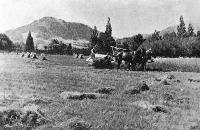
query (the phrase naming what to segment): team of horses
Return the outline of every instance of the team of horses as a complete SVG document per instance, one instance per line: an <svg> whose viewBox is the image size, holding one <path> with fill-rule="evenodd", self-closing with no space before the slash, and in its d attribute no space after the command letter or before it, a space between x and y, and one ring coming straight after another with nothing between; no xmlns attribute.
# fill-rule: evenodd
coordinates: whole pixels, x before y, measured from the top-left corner
<svg viewBox="0 0 200 130"><path fill-rule="evenodd" d="M146 64L149 63L153 62L153 54L151 49L147 49L147 50L143 48L141 49L140 49L136 51L126 51L122 50L118 51L113 51L113 55L112 55L114 58L115 62L117 62L117 68L119 69L123 61L124 61L125 65L126 65L128 70L135 70L139 69L137 67L138 65L140 70L146 70Z"/></svg>
<svg viewBox="0 0 200 130"><path fill-rule="evenodd" d="M104 67L109 65L108 64L108 63L112 63L116 65L117 69L119 69L122 67L122 63L124 67L125 66L126 69L131 70L146 70L146 64L149 63L154 62L153 57L153 53L151 48L146 50L147 49L142 48L135 51L131 51L121 48L119 48L111 46L112 48L112 54L106 54L108 55L103 54L99 54L95 53L94 47L91 51L91 56L87 59L85 60L89 62L89 66L90 65L96 66L95 65ZM102 64L105 63L106 63L106 65Z"/></svg>

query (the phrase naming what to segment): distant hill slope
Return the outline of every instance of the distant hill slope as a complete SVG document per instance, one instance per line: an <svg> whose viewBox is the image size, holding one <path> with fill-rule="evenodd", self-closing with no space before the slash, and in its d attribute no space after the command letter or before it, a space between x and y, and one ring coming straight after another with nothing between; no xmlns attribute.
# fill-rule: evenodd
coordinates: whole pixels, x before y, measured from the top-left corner
<svg viewBox="0 0 200 130"><path fill-rule="evenodd" d="M130 37L119 38L121 39L116 39L117 44L118 43L121 43L129 41L133 41L135 36L137 35L134 35ZM143 38L146 39L150 37L152 35L150 34L142 34Z"/></svg>
<svg viewBox="0 0 200 130"><path fill-rule="evenodd" d="M177 32L177 26L170 26L160 31L160 36L162 36L167 33ZM132 39L136 36L134 35L130 37L120 38L122 39L117 39L117 42L124 42L128 40L134 40ZM142 34L142 35L144 39L149 39L147 38L151 37L152 34Z"/></svg>
<svg viewBox="0 0 200 130"><path fill-rule="evenodd" d="M173 25L175 26L170 26L160 31L160 35L162 36L167 33L169 33L176 32L177 34L177 25ZM196 23L191 23L193 26L195 34L196 33L198 32L196 31L200 31L200 24L198 23L194 24ZM187 32L188 24L188 23L186 23L186 30Z"/></svg>
<svg viewBox="0 0 200 130"><path fill-rule="evenodd" d="M72 41L72 46L79 46L79 48L83 42L84 46L83 44L84 48L86 46L85 44L89 43L89 40L92 28L86 25L80 23L66 22L63 20L52 17L43 17L42 19L36 20L29 24L15 29L6 31L5 33L9 36L12 41L17 42L21 42L21 41L25 42L28 32L31 31L34 39L35 44L37 44L41 49L42 47L43 46L49 44L49 42L52 38L56 38L63 41L65 43L71 43ZM73 45L73 43L76 43L76 45L75 44ZM76 41L77 39L77 43Z"/></svg>
<svg viewBox="0 0 200 130"><path fill-rule="evenodd" d="M165 34L174 32L177 33L177 25L173 25L175 26L170 26L160 31L160 36L163 36ZM117 39L117 42L123 42L133 40L133 39L135 35L134 35L130 37L120 38L122 39ZM200 30L200 25L198 24L194 24L192 23L194 30L195 33ZM152 34L142 34L144 39L145 39L149 38ZM188 24L186 24L186 30L187 32L187 28Z"/></svg>
<svg viewBox="0 0 200 130"><path fill-rule="evenodd" d="M176 25L174 26L170 26L160 31L160 36L163 36L165 34L175 32L177 33L177 26Z"/></svg>

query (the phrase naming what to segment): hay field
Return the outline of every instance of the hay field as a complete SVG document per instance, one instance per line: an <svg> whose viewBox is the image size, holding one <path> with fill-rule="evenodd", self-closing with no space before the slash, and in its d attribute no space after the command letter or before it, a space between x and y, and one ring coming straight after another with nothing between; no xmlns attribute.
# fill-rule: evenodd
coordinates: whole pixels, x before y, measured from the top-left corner
<svg viewBox="0 0 200 130"><path fill-rule="evenodd" d="M173 71L190 72L200 72L200 58L185 58L181 57L179 58L156 58L154 63L153 64L149 64L148 67L149 70L167 71Z"/></svg>
<svg viewBox="0 0 200 130"><path fill-rule="evenodd" d="M200 101L199 99L200 95L200 74L191 72L160 72L156 71L138 72L119 70L99 69L95 69L88 67L84 59L75 59L70 56L51 55L47 56L48 61L43 61L39 59L33 59L23 58L15 54L0 54L0 105L0 110L2 111L6 109L20 109L28 105L30 106L35 105L43 113L44 117L50 121L41 125L35 126L15 125L8 127L11 129L22 129L63 130L69 129L114 130L162 130L160 129L186 130L190 129L194 130L200 128L200 111L199 107ZM105 94L103 97L94 99L63 99L60 95L64 92L94 93L98 88L110 87L116 89L110 94ZM149 90L138 93L126 93L140 86L145 83L149 88ZM155 109L155 106L160 106L160 109ZM1 124L1 128L8 128ZM0 119L4 118L0 114Z"/></svg>

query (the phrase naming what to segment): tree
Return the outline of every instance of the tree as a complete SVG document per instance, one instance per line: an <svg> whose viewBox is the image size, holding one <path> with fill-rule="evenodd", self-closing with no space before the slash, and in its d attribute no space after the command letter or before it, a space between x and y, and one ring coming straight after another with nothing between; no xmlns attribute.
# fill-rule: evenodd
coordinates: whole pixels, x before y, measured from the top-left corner
<svg viewBox="0 0 200 130"><path fill-rule="evenodd" d="M0 34L0 50L9 50L13 49L14 46L12 41L10 39L6 34Z"/></svg>
<svg viewBox="0 0 200 130"><path fill-rule="evenodd" d="M108 18L108 21L106 27L106 31L104 33L102 32L99 34L98 41L95 47L96 49L97 47L97 50L95 49L98 53L104 53L102 54L112 53L112 49L111 46L115 46L116 44L116 43L113 37L112 36L112 28L110 22L110 18Z"/></svg>
<svg viewBox="0 0 200 130"><path fill-rule="evenodd" d="M177 37L175 32L170 32L172 33L168 33L164 34L162 38L164 39L162 40L167 40L171 41L175 39L177 38L175 37Z"/></svg>
<svg viewBox="0 0 200 130"><path fill-rule="evenodd" d="M154 41L161 40L162 39L160 35L159 34L160 32L156 30L155 31L152 35L151 40Z"/></svg>
<svg viewBox="0 0 200 130"><path fill-rule="evenodd" d="M142 45L142 44L145 40L141 34L137 34L137 35L133 37L133 41L131 38L129 41L130 49L133 51L137 50L140 45Z"/></svg>
<svg viewBox="0 0 200 130"><path fill-rule="evenodd" d="M94 28L92 31L90 39L90 47L92 48L97 44L98 40L98 34L97 27L95 25Z"/></svg>
<svg viewBox="0 0 200 130"><path fill-rule="evenodd" d="M29 30L28 36L26 40L25 52L26 51L30 51L28 52L34 51L34 44L33 39L31 35L31 32Z"/></svg>
<svg viewBox="0 0 200 130"><path fill-rule="evenodd" d="M139 47L145 40L141 34L139 34L135 36L134 39L135 42Z"/></svg>
<svg viewBox="0 0 200 130"><path fill-rule="evenodd" d="M97 47L98 47L98 51L101 53L105 53L109 52L109 43L108 38L106 34L106 33L101 32L99 35L99 41Z"/></svg>
<svg viewBox="0 0 200 130"><path fill-rule="evenodd" d="M52 39L50 43L47 48L49 49L47 50L51 53L62 54L64 54L64 52L67 47L68 46L61 41L60 42L56 39Z"/></svg>
<svg viewBox="0 0 200 130"><path fill-rule="evenodd" d="M110 21L110 20L109 16L108 19L106 27L106 32L105 30L106 35L111 36L112 36L112 29Z"/></svg>
<svg viewBox="0 0 200 130"><path fill-rule="evenodd" d="M124 45L122 45L124 49L129 50L129 46L127 42L123 42L122 44Z"/></svg>
<svg viewBox="0 0 200 130"><path fill-rule="evenodd" d="M200 41L200 31L197 31L197 39L199 39Z"/></svg>
<svg viewBox="0 0 200 130"><path fill-rule="evenodd" d="M195 35L194 32L194 30L192 24L189 24L188 27L188 36L191 37Z"/></svg>
<svg viewBox="0 0 200 130"><path fill-rule="evenodd" d="M183 18L183 16L180 16L180 23L177 27L177 36L180 38L182 38L186 36L186 29L185 24Z"/></svg>
<svg viewBox="0 0 200 130"><path fill-rule="evenodd" d="M24 46L25 46L23 42L15 42L14 47L15 50L18 51L23 51L24 50Z"/></svg>

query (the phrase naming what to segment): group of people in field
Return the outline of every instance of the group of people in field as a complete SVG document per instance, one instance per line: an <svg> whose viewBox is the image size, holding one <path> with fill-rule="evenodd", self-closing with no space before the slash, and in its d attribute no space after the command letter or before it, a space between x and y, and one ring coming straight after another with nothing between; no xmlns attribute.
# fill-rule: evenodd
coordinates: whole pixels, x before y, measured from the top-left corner
<svg viewBox="0 0 200 130"><path fill-rule="evenodd" d="M113 47L112 46L113 54L111 55L104 57L113 60L111 61L117 63L117 69L120 69L122 63L124 63L127 69L130 70L138 70L138 67L141 70L146 70L146 64L150 62L153 62L152 55L153 54L151 49L147 49L147 50L143 48L136 51L129 51L121 48ZM95 58L95 52L94 47L91 51L91 58Z"/></svg>

